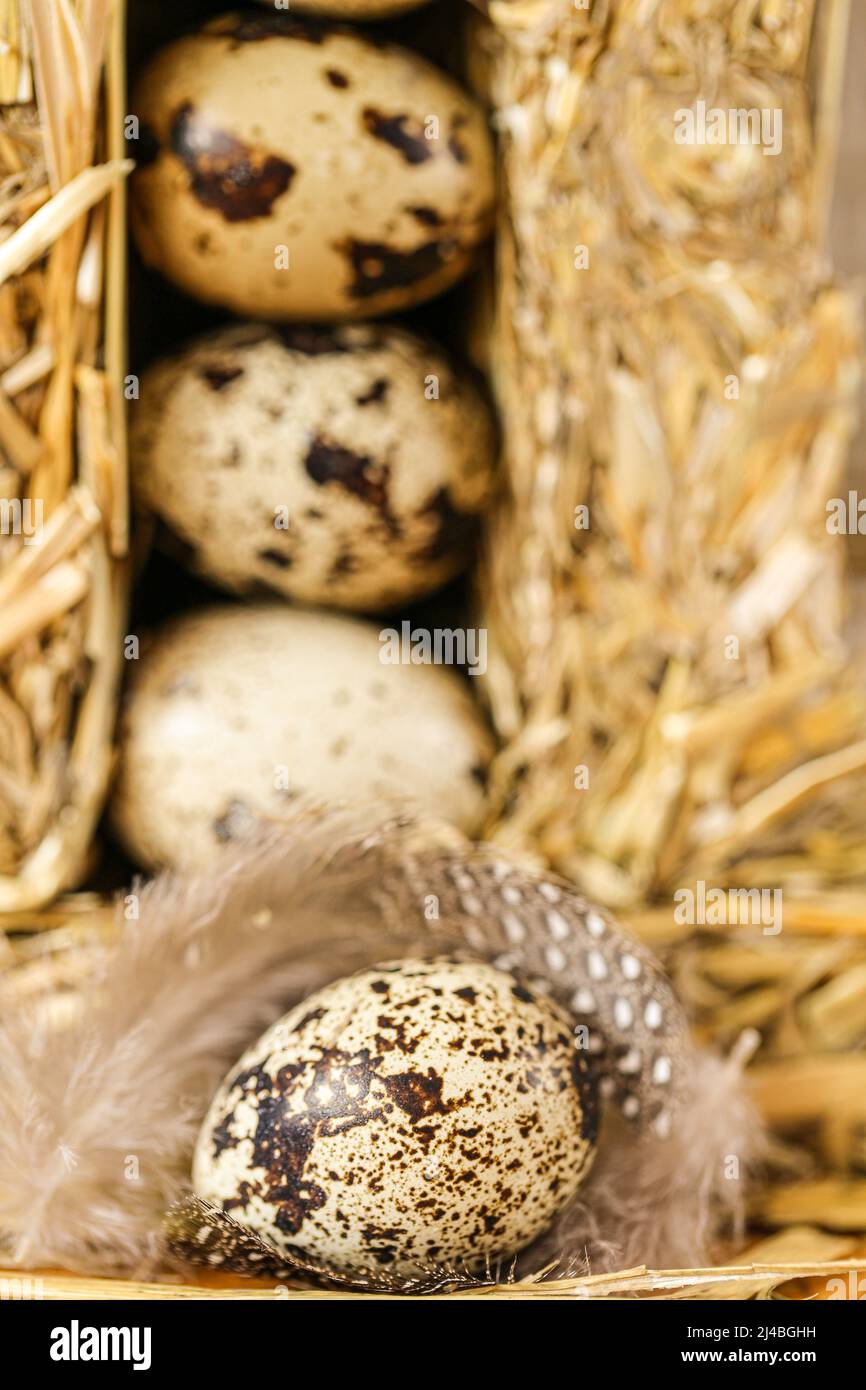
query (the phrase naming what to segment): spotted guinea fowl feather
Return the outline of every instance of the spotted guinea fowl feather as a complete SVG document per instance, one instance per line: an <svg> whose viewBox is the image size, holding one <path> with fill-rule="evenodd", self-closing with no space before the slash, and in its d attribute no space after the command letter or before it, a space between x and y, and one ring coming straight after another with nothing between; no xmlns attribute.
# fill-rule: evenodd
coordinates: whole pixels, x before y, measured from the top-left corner
<svg viewBox="0 0 866 1390"><path fill-rule="evenodd" d="M420 1267L416 1275L405 1277L392 1276L386 1267L360 1268L347 1275L296 1251L290 1254L277 1248L255 1231L243 1225L225 1212L195 1195L189 1195L174 1205L166 1215L165 1230L170 1255L182 1266L191 1264L226 1269L253 1277L267 1277L296 1283L300 1280L363 1292L398 1294L430 1294L446 1289L477 1287L498 1281L499 1269L489 1264L482 1273L462 1268L439 1266Z"/></svg>
<svg viewBox="0 0 866 1390"><path fill-rule="evenodd" d="M654 955L618 924L610 914L554 875L529 872L484 845L466 849L400 855L381 900L384 914L399 912L405 922L408 905L492 963L521 975L572 1012L578 1046L588 1047L599 1083L604 1124L600 1148L589 1179L550 1230L519 1260L520 1269L550 1266L571 1272L641 1263L670 1267L695 1265L706 1259L719 1228L734 1232L743 1228L745 1180L765 1148L762 1127L743 1089L740 1058L726 1062L695 1047L675 991Z"/></svg>
<svg viewBox="0 0 866 1390"><path fill-rule="evenodd" d="M401 858L402 883L383 898L383 911L405 913L407 897L424 917L435 911L440 927L500 967L521 974L568 1009L578 1025L577 1038L593 1055L603 1094L638 1132L650 1129L662 1139L670 1133L673 1113L687 1091L690 1051L686 1020L670 983L651 953L619 927L607 911L589 902L560 879L528 873L481 846L469 852Z"/></svg>

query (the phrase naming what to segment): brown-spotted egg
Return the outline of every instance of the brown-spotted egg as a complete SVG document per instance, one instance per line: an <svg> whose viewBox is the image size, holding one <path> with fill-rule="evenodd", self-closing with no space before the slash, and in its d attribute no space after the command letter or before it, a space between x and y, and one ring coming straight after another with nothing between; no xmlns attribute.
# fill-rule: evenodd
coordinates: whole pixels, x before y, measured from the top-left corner
<svg viewBox="0 0 866 1390"><path fill-rule="evenodd" d="M513 1254L540 1234L577 1189L595 1152L595 1094L586 1054L578 1049L567 1017L511 975L484 963L443 959L393 961L345 978L309 997L269 1029L243 1056L221 1085L201 1130L193 1161L194 1192L285 1251L299 1251L337 1270L355 1272L371 1267L406 1276L431 1265L477 1265L489 1257Z"/></svg>
<svg viewBox="0 0 866 1390"><path fill-rule="evenodd" d="M483 112L449 77L413 52L369 39L344 27L284 13L226 15L162 50L144 71L132 103L139 120L138 168L132 180L131 210L134 235L144 259L188 293L241 314L267 318L309 320L367 318L418 303L449 287L469 268L473 252L491 229L494 195L492 146Z"/></svg>
<svg viewBox="0 0 866 1390"><path fill-rule="evenodd" d="M385 630L355 618L263 602L208 608L183 615L159 632L132 667L120 727L119 766L111 809L113 824L135 860L144 867L190 868L207 864L226 843L248 836L261 820L280 820L298 797L366 804L393 799L471 834L478 831L485 806L484 781L492 744L464 682L444 666L383 663Z"/></svg>
<svg viewBox="0 0 866 1390"><path fill-rule="evenodd" d="M191 565L225 588L240 592L264 586L303 602L355 609L378 609L417 598L443 584L467 563L475 520L487 499L492 475L493 430L489 412L471 381L455 371L441 350L395 327L376 324L321 327L243 325L208 335L151 368L144 376L131 434L132 474L138 498L189 545Z"/></svg>

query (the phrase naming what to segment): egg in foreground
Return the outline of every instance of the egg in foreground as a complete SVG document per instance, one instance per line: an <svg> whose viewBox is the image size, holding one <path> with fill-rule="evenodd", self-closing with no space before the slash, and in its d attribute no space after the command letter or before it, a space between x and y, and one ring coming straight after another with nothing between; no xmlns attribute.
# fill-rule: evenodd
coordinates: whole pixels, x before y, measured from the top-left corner
<svg viewBox="0 0 866 1390"><path fill-rule="evenodd" d="M493 745L464 682L447 667L382 663L381 630L359 619L262 602L243 606L220 605L184 614L155 635L132 670L121 716L119 766L111 808L112 824L132 856L142 867L196 868L208 864L226 843L247 837L261 819L280 819L297 797L364 804L392 798L471 834L478 832L485 805L484 780Z"/></svg>
<svg viewBox="0 0 866 1390"><path fill-rule="evenodd" d="M415 53L320 19L305 20L288 13L248 13L225 15L163 49L144 70L132 100L140 131L137 166L131 182L131 224L142 258L187 293L240 314L272 319L327 320L369 318L417 304L450 287L471 267L475 249L491 231L494 200L493 152L484 112L450 78Z"/></svg>
<svg viewBox="0 0 866 1390"><path fill-rule="evenodd" d="M432 1264L476 1266L487 1258L514 1254L542 1233L580 1185L595 1152L595 1096L587 1054L578 1049L567 1017L508 973L483 963L442 959L392 961L341 980L311 996L271 1027L240 1059L215 1096L196 1145L193 1167L194 1191L284 1252L302 1252L334 1269L354 1273L373 1267L406 1276Z"/></svg>

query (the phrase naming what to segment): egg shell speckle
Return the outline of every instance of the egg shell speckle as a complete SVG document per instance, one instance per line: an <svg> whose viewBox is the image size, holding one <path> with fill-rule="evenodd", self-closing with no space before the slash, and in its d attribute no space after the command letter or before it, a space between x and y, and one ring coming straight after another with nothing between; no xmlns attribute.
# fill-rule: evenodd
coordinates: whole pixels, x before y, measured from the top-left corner
<svg viewBox="0 0 866 1390"><path fill-rule="evenodd" d="M247 324L208 334L145 373L131 431L132 475L137 496L190 545L190 564L225 588L241 592L262 585L299 601L361 610L387 607L429 593L453 576L468 560L475 518L487 499L492 477L493 427L487 407L471 383L457 375L439 348L396 328L379 325L279 329ZM435 378L438 396L430 399L427 384Z"/></svg>
<svg viewBox="0 0 866 1390"><path fill-rule="evenodd" d="M202 1127L194 1156L193 1185L199 1195L284 1250L305 1252L335 1269L354 1271L377 1266L405 1276L428 1264L470 1264L516 1252L542 1232L581 1183L594 1153L594 1089L586 1055L577 1050L568 1018L511 976L484 963L443 959L394 961L336 982L306 1000L269 1029L234 1067L219 1090Z"/></svg>
<svg viewBox="0 0 866 1390"><path fill-rule="evenodd" d="M187 614L164 628L134 666L121 720L119 770L111 808L113 825L135 859L144 867L192 867L208 863L225 843L249 834L259 816L279 817L294 797L361 802L393 797L470 833L477 832L484 805L483 780L492 745L464 685L453 672L441 667L381 664L379 629L358 619L263 603L209 608Z"/></svg>
<svg viewBox="0 0 866 1390"><path fill-rule="evenodd" d="M138 166L131 183L131 225L143 258L188 293L246 316L304 320L367 318L416 304L449 287L469 268L474 250L491 230L494 194L492 145L483 112L450 78L414 53L327 22L280 14L226 15L162 50L144 71L132 101L139 120Z"/></svg>

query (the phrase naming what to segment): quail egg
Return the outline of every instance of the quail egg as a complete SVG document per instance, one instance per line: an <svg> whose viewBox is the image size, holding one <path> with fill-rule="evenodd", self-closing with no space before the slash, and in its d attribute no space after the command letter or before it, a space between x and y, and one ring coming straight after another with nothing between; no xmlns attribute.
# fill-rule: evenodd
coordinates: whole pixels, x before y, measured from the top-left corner
<svg viewBox="0 0 866 1390"><path fill-rule="evenodd" d="M120 726L119 768L112 804L113 825L135 859L144 867L193 867L208 863L223 844L246 837L262 818L278 818L294 797L362 803L391 798L473 834L484 811L484 780L492 746L463 680L442 666L406 664L395 650L390 631L354 618L266 603L216 607L190 612L168 625L134 662Z"/></svg>
<svg viewBox="0 0 866 1390"><path fill-rule="evenodd" d="M239 593L264 586L303 602L353 609L379 609L416 598L439 587L467 563L476 519L490 492L494 433L487 407L469 378L457 372L439 349L399 329L378 324L312 328L252 325L229 328L201 339L146 372L131 431L132 472L138 498L186 542L192 567L225 588Z"/></svg>
<svg viewBox="0 0 866 1390"><path fill-rule="evenodd" d="M449 287L470 267L475 249L491 230L494 196L493 151L483 111L449 77L417 54L333 24L282 13L225 15L161 51L144 71L132 102L138 126L137 169L131 184L131 225L143 258L189 294L248 316L297 320L365 319L421 302Z"/></svg>
<svg viewBox="0 0 866 1390"><path fill-rule="evenodd" d="M566 1015L511 975L484 963L441 959L392 961L338 981L308 998L270 1028L234 1066L217 1093L200 1133L192 1166L195 1192L285 1251L299 1251L343 1272L381 1269L403 1277L436 1265L469 1266L520 1250L542 1232L577 1189L594 1155L596 1119L595 1093L587 1053L578 1048Z"/></svg>

